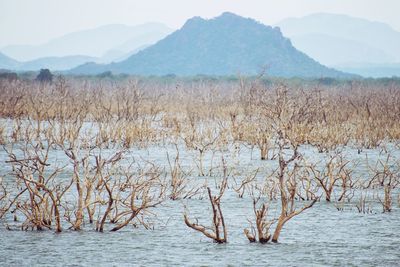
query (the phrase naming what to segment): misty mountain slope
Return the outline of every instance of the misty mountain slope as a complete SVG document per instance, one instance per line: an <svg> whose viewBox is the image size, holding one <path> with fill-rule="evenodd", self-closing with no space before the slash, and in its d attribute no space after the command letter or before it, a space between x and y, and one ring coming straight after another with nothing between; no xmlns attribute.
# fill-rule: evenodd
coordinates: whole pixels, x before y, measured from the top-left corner
<svg viewBox="0 0 400 267"><path fill-rule="evenodd" d="M30 46L32 45L15 45L7 46L1 49L6 54L18 60L23 61L31 60L44 57L51 57L55 56L59 57L75 55L84 55L94 57L100 57L109 50L121 50L126 53L144 45L152 44L163 38L173 30L164 25L159 23L149 23L141 25L135 26L117 25L108 25L84 31L74 32L52 40L42 45Z"/></svg>
<svg viewBox="0 0 400 267"><path fill-rule="evenodd" d="M17 69L20 65L21 63L16 60L9 57L0 52L0 69L4 69L11 70Z"/></svg>
<svg viewBox="0 0 400 267"><path fill-rule="evenodd" d="M400 33L396 31L386 24L343 15L319 13L300 18L292 18L286 19L277 24L285 35L291 38L294 45L299 49L324 64L331 65L335 65L350 62L370 62L379 63L400 61Z"/></svg>
<svg viewBox="0 0 400 267"><path fill-rule="evenodd" d="M145 75L159 75L174 74L183 76L200 74L213 75L258 74L265 66L267 75L287 77L297 76L302 77L343 77L347 75L321 65L293 47L289 39L283 37L279 29L266 26L251 19L241 17L231 13L225 13L217 18L206 20L199 17L195 17L187 21L184 26L157 43L141 51L124 61L107 65L86 64L72 70L71 73L82 74L91 74L109 70L115 73L125 73Z"/></svg>
<svg viewBox="0 0 400 267"><path fill-rule="evenodd" d="M306 34L298 36L292 36L291 39L293 44L296 48L322 63L331 66L351 62L391 62L394 58L382 50L357 41L345 39L324 34L315 33L311 34Z"/></svg>
<svg viewBox="0 0 400 267"><path fill-rule="evenodd" d="M92 61L97 60L96 58L85 56L75 55L77 56L54 57L47 57L34 60L30 61L24 62L19 66L18 70L23 71L32 71L39 70L45 68L55 71L60 71L67 70L82 64Z"/></svg>
<svg viewBox="0 0 400 267"><path fill-rule="evenodd" d="M102 57L97 59L98 60L92 60L93 62L105 64L112 62L119 62L125 60L131 56L146 48L150 46L152 44L147 44L138 47L128 52L124 52L120 50L110 50L105 53Z"/></svg>
<svg viewBox="0 0 400 267"><path fill-rule="evenodd" d="M147 46L155 44L157 42L172 32L173 31L168 28L169 29L160 28L158 30L157 28L150 30L150 31L139 34L133 38L131 38L127 40L123 43L113 48L116 50L127 52L130 52L139 48L143 46ZM140 42L137 41L140 40Z"/></svg>
<svg viewBox="0 0 400 267"><path fill-rule="evenodd" d="M89 57L85 56L76 56L56 57L52 57L42 58L30 61L20 62L5 55L0 52L0 69L4 69L12 71L36 71L45 68L55 71L61 71L69 69L88 62L96 60L96 58Z"/></svg>

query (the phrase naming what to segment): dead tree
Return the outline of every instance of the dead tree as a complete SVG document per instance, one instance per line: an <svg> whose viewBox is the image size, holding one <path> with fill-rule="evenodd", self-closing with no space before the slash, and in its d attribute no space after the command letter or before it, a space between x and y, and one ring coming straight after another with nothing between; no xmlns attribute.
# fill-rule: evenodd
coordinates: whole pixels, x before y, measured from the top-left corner
<svg viewBox="0 0 400 267"><path fill-rule="evenodd" d="M250 230L248 229L244 229L244 233L250 242L258 242L264 244L268 242L271 238L270 229L272 225L276 222L276 219L267 220L268 212L269 208L267 204L263 203L259 208L258 203L261 198L261 193L258 194L258 196L255 196L254 187L249 191L253 201L253 210L255 217L255 222L256 226L255 228L250 220L250 226L251 226Z"/></svg>
<svg viewBox="0 0 400 267"><path fill-rule="evenodd" d="M367 183L366 188L379 189L383 189L383 198L378 195L378 201L382 204L383 212L392 212L392 193L394 189L400 185L399 169L400 165L393 163L394 160L391 152L385 153L384 150L381 154L383 153L384 159L379 158L374 166L371 166L367 157L367 164L373 176L369 180Z"/></svg>
<svg viewBox="0 0 400 267"><path fill-rule="evenodd" d="M301 157L299 150L299 146L307 140L307 132L310 132L312 126L310 125L311 119L316 111L311 104L313 95L302 91L290 93L285 86L278 86L271 95L272 101L271 106L264 106L265 116L270 120L275 136L275 142L278 149L278 159L279 165L276 176L277 176L281 205L281 211L272 238L272 242L278 242L279 237L283 227L289 220L298 215L315 204L318 198L314 199L309 203L304 205L302 208L296 209L295 202L299 184L299 180L297 174L301 166L298 162Z"/></svg>
<svg viewBox="0 0 400 267"><path fill-rule="evenodd" d="M209 186L207 189L208 195L210 202L212 208L213 216L212 222L213 224L212 228L206 227L201 225L197 222L191 222L186 212L184 214L184 221L187 226L193 229L202 233L207 237L211 239L217 243L227 243L227 231L224 218L221 207L220 201L227 187L228 174L227 173L227 168L223 159L223 176L222 180L220 184L220 190L217 196L213 195Z"/></svg>
<svg viewBox="0 0 400 267"><path fill-rule="evenodd" d="M238 193L239 198L243 198L245 192L247 187L251 186L251 185L256 179L257 175L259 172L259 168L252 173L241 180L240 184L237 183L235 178L234 181L237 186L238 187L233 186L233 190L237 193Z"/></svg>
<svg viewBox="0 0 400 267"><path fill-rule="evenodd" d="M296 174L296 170L300 167L295 163L293 167L294 168L292 172L288 172L288 166L293 162L298 159L299 155L298 151L298 147L294 147L294 154L290 158L285 160L283 154L283 147L282 142L279 146L279 165L278 178L280 195L281 205L281 210L274 233L272 238L272 242L278 242L279 237L283 227L289 220L298 215L307 209L311 208L315 204L318 199L316 198L306 205L299 209L296 209L295 204L295 199L297 188Z"/></svg>
<svg viewBox="0 0 400 267"><path fill-rule="evenodd" d="M8 199L9 193L5 184L3 180L3 177L0 176L0 218L1 220L4 215L6 210L6 203Z"/></svg>
<svg viewBox="0 0 400 267"><path fill-rule="evenodd" d="M72 183L64 182L57 177L65 167L52 166L49 162L49 154L52 144L49 142L45 143L40 141L34 142L29 141L20 147L23 156L19 157L11 150L7 150L9 159L6 163L11 164L16 180L16 184L20 191L5 210L7 211L14 206L14 209L20 212L25 217L25 221L21 227L22 229L35 228L42 231L45 228L51 229L51 225L55 222L57 233L62 231L61 215L60 211L62 198L72 185ZM52 168L50 171L50 165Z"/></svg>
<svg viewBox="0 0 400 267"><path fill-rule="evenodd" d="M338 150L335 154L331 154L324 167L322 170L318 170L315 166L310 168L313 174L314 178L324 191L326 201L330 202L332 197L332 193L338 182L342 181L342 185L344 192L341 194L345 194L347 182L346 180L347 176L346 177L345 169L349 162L349 161L345 160Z"/></svg>
<svg viewBox="0 0 400 267"><path fill-rule="evenodd" d="M143 170L138 174L133 173L128 170L124 171L121 177L119 177L118 183L121 191L118 197L113 199L115 213L112 216L111 222L116 224L110 231L114 232L120 230L128 225L136 219L141 224L146 227L146 223L142 220L141 216L145 216L151 208L154 208L162 203L165 199L166 186L162 180L160 180L161 172L154 165L151 168Z"/></svg>
<svg viewBox="0 0 400 267"><path fill-rule="evenodd" d="M173 164L172 164L168 152L167 155L168 162L170 169L171 183L171 190L170 199L175 200L179 199L184 193L187 186L188 182L187 178L181 167L179 159L179 150L177 145L175 143L176 153L177 153Z"/></svg>

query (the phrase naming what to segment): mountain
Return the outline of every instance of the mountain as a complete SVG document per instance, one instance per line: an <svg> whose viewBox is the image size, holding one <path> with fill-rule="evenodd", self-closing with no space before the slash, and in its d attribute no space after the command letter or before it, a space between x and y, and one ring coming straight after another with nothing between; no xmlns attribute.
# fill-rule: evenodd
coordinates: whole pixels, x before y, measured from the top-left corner
<svg viewBox="0 0 400 267"><path fill-rule="evenodd" d="M4 69L11 70L18 68L18 67L20 64L21 63L7 56L2 53L0 53L0 69Z"/></svg>
<svg viewBox="0 0 400 267"><path fill-rule="evenodd" d="M132 55L161 39L172 31L163 24L155 23L148 23L141 25L132 27L123 25L109 25L90 30L69 34L51 41L46 44L39 46L9 46L4 48L4 54L0 53L0 69L6 69L16 71L24 71L39 70L43 68L47 68L53 71L64 71L89 62L104 63L116 62L124 60ZM81 55L77 52L83 52L80 54L96 55L100 56L91 56ZM13 59L18 58L19 60Z"/></svg>
<svg viewBox="0 0 400 267"><path fill-rule="evenodd" d="M25 71L30 71L39 70L45 68L49 68L47 69L61 71L70 69L87 62L93 61L98 59L92 57L84 56L76 55L78 56L53 57L47 57L25 62L19 66L18 70Z"/></svg>
<svg viewBox="0 0 400 267"><path fill-rule="evenodd" d="M100 58L96 60L93 60L94 62L99 63L103 63L117 62L122 61L126 59L140 51L150 46L151 45L142 45L128 52L124 52L120 50L109 50Z"/></svg>
<svg viewBox="0 0 400 267"><path fill-rule="evenodd" d="M323 64L331 66L340 65L350 63L360 63L364 62L375 63L391 63L400 62L400 32L396 31L386 24L348 16L335 14L318 13L300 18L292 18L286 19L276 25L281 28L284 35L290 37L295 47L317 60Z"/></svg>
<svg viewBox="0 0 400 267"><path fill-rule="evenodd" d="M58 71L66 70L91 61L97 60L99 59L85 56L76 56L56 57L52 57L42 58L30 61L22 62L18 61L7 56L0 52L0 69L8 70L13 71L34 71L39 70L43 68L47 68L51 70Z"/></svg>
<svg viewBox="0 0 400 267"><path fill-rule="evenodd" d="M155 44L143 50L121 62L103 65L91 63L83 65L71 70L71 73L80 74L93 74L105 71L111 71L115 73L124 73L144 75L161 75L172 74L187 76L200 74L211 75L234 75L238 73L252 75L259 73L264 67L268 75L287 77L297 76L302 77L346 77L344 73L323 66L292 46L291 42L281 34L280 29L264 25L249 18L244 18L228 12L214 19L206 20L199 17L195 17L187 21L182 28L169 35Z"/></svg>
<svg viewBox="0 0 400 267"><path fill-rule="evenodd" d="M41 45L18 45L6 46L0 50L11 57L21 61L26 61L44 57L60 57L76 55L86 55L92 57L100 57L110 50L120 50L125 54L144 45L153 44L173 31L169 27L159 23L148 23L142 25L134 26L118 25L120 24L102 26L94 29L70 33Z"/></svg>
<svg viewBox="0 0 400 267"><path fill-rule="evenodd" d="M317 33L311 33L292 37L291 38L294 46L308 55L322 63L330 66L334 66L350 62L391 62L394 58L379 48L372 47L359 41L340 38L325 34Z"/></svg>

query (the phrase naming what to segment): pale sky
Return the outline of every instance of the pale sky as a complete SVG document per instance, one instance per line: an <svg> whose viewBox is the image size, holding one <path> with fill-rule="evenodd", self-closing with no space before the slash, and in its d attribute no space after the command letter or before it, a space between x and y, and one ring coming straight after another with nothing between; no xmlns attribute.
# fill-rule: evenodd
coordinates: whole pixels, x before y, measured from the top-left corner
<svg viewBox="0 0 400 267"><path fill-rule="evenodd" d="M108 24L118 24L135 25L150 22L161 22L173 28L180 28L186 20L194 16L209 18L217 16L226 11L232 12L246 17L250 17L269 25L274 24L287 17L299 17L318 12L346 14L352 16L364 18L374 21L380 21L388 24L400 32L400 0L253 0L0 0L0 48L12 44L39 44L70 32L92 28Z"/></svg>

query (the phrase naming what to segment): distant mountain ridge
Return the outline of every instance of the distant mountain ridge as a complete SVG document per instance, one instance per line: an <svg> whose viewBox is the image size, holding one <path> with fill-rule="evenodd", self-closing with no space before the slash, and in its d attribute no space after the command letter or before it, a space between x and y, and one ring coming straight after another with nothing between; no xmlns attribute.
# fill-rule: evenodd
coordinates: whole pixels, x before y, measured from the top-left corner
<svg viewBox="0 0 400 267"><path fill-rule="evenodd" d="M0 69L14 70L19 67L20 63L12 58L11 58L7 56L2 53L0 53Z"/></svg>
<svg viewBox="0 0 400 267"><path fill-rule="evenodd" d="M47 68L53 71L64 71L89 62L104 63L116 62L124 60L133 54L163 38L173 30L160 23L147 23L138 26L114 25L107 25L92 29L68 34L50 41L45 44L36 46L23 45L19 46L8 46L0 50L0 68L15 71L35 71L43 68ZM23 59L28 57L28 61Z"/></svg>
<svg viewBox="0 0 400 267"><path fill-rule="evenodd" d="M0 49L0 69L15 71L27 71L48 68L54 71L66 71L72 69L71 73L95 74L109 70L118 73L124 72L149 75L163 75L168 74L189 75L202 74L221 75L242 73L251 74L266 69L267 74L289 76L342 76L344 73L329 73L302 57L291 48L293 46L321 64L342 71L369 77L383 77L400 76L400 33L383 23L337 14L318 13L299 18L288 18L277 24L285 36L289 37L290 41L278 34L278 29L263 25L251 19L242 18L226 11L222 16L209 20L196 17L189 20L179 31L174 32L174 38L168 38L159 45L152 45L170 34L173 30L160 23L148 23L136 26L130 26L114 24L68 34L38 46L9 46ZM302 73L292 71L292 65L302 66ZM214 26L218 34L211 32ZM285 39L289 45L283 45ZM221 24L231 25L225 27Z"/></svg>
<svg viewBox="0 0 400 267"><path fill-rule="evenodd" d="M322 13L318 13L299 18L289 18L284 20L277 24L281 29L283 33L291 39L295 47L322 63L329 66L336 66L350 63L356 65L363 63L369 64L400 63L400 33L384 23L371 21L364 19L352 17L346 15Z"/></svg>
<svg viewBox="0 0 400 267"><path fill-rule="evenodd" d="M140 25L134 26L118 25L120 24L107 25L87 30L70 33L50 41L41 45L12 45L0 48L1 52L19 61L30 61L45 57L60 57L82 55L100 58L110 50L119 51L120 55L125 54L145 45L149 45L155 43L173 31L162 23L148 23Z"/></svg>
<svg viewBox="0 0 400 267"><path fill-rule="evenodd" d="M111 71L115 73L123 73L145 75L163 75L172 74L187 76L200 74L211 75L230 75L239 74L254 75L265 69L268 75L287 77L351 77L347 74L325 67L298 50L292 45L290 40L284 37L279 29L264 25L250 18L244 18L232 13L227 12L218 17L208 20L197 17L188 20L181 29L177 30L155 44L143 50L121 62L103 65L91 63L85 64L71 70L70 73L81 74L94 74L106 71Z"/></svg>
<svg viewBox="0 0 400 267"><path fill-rule="evenodd" d="M98 59L96 58L85 56L75 55L77 56L53 57L47 57L25 62L21 62L11 58L1 53L0 54L0 69L3 69L13 71L36 71L41 69L46 68L53 70L60 71L67 70L87 62L94 61Z"/></svg>

